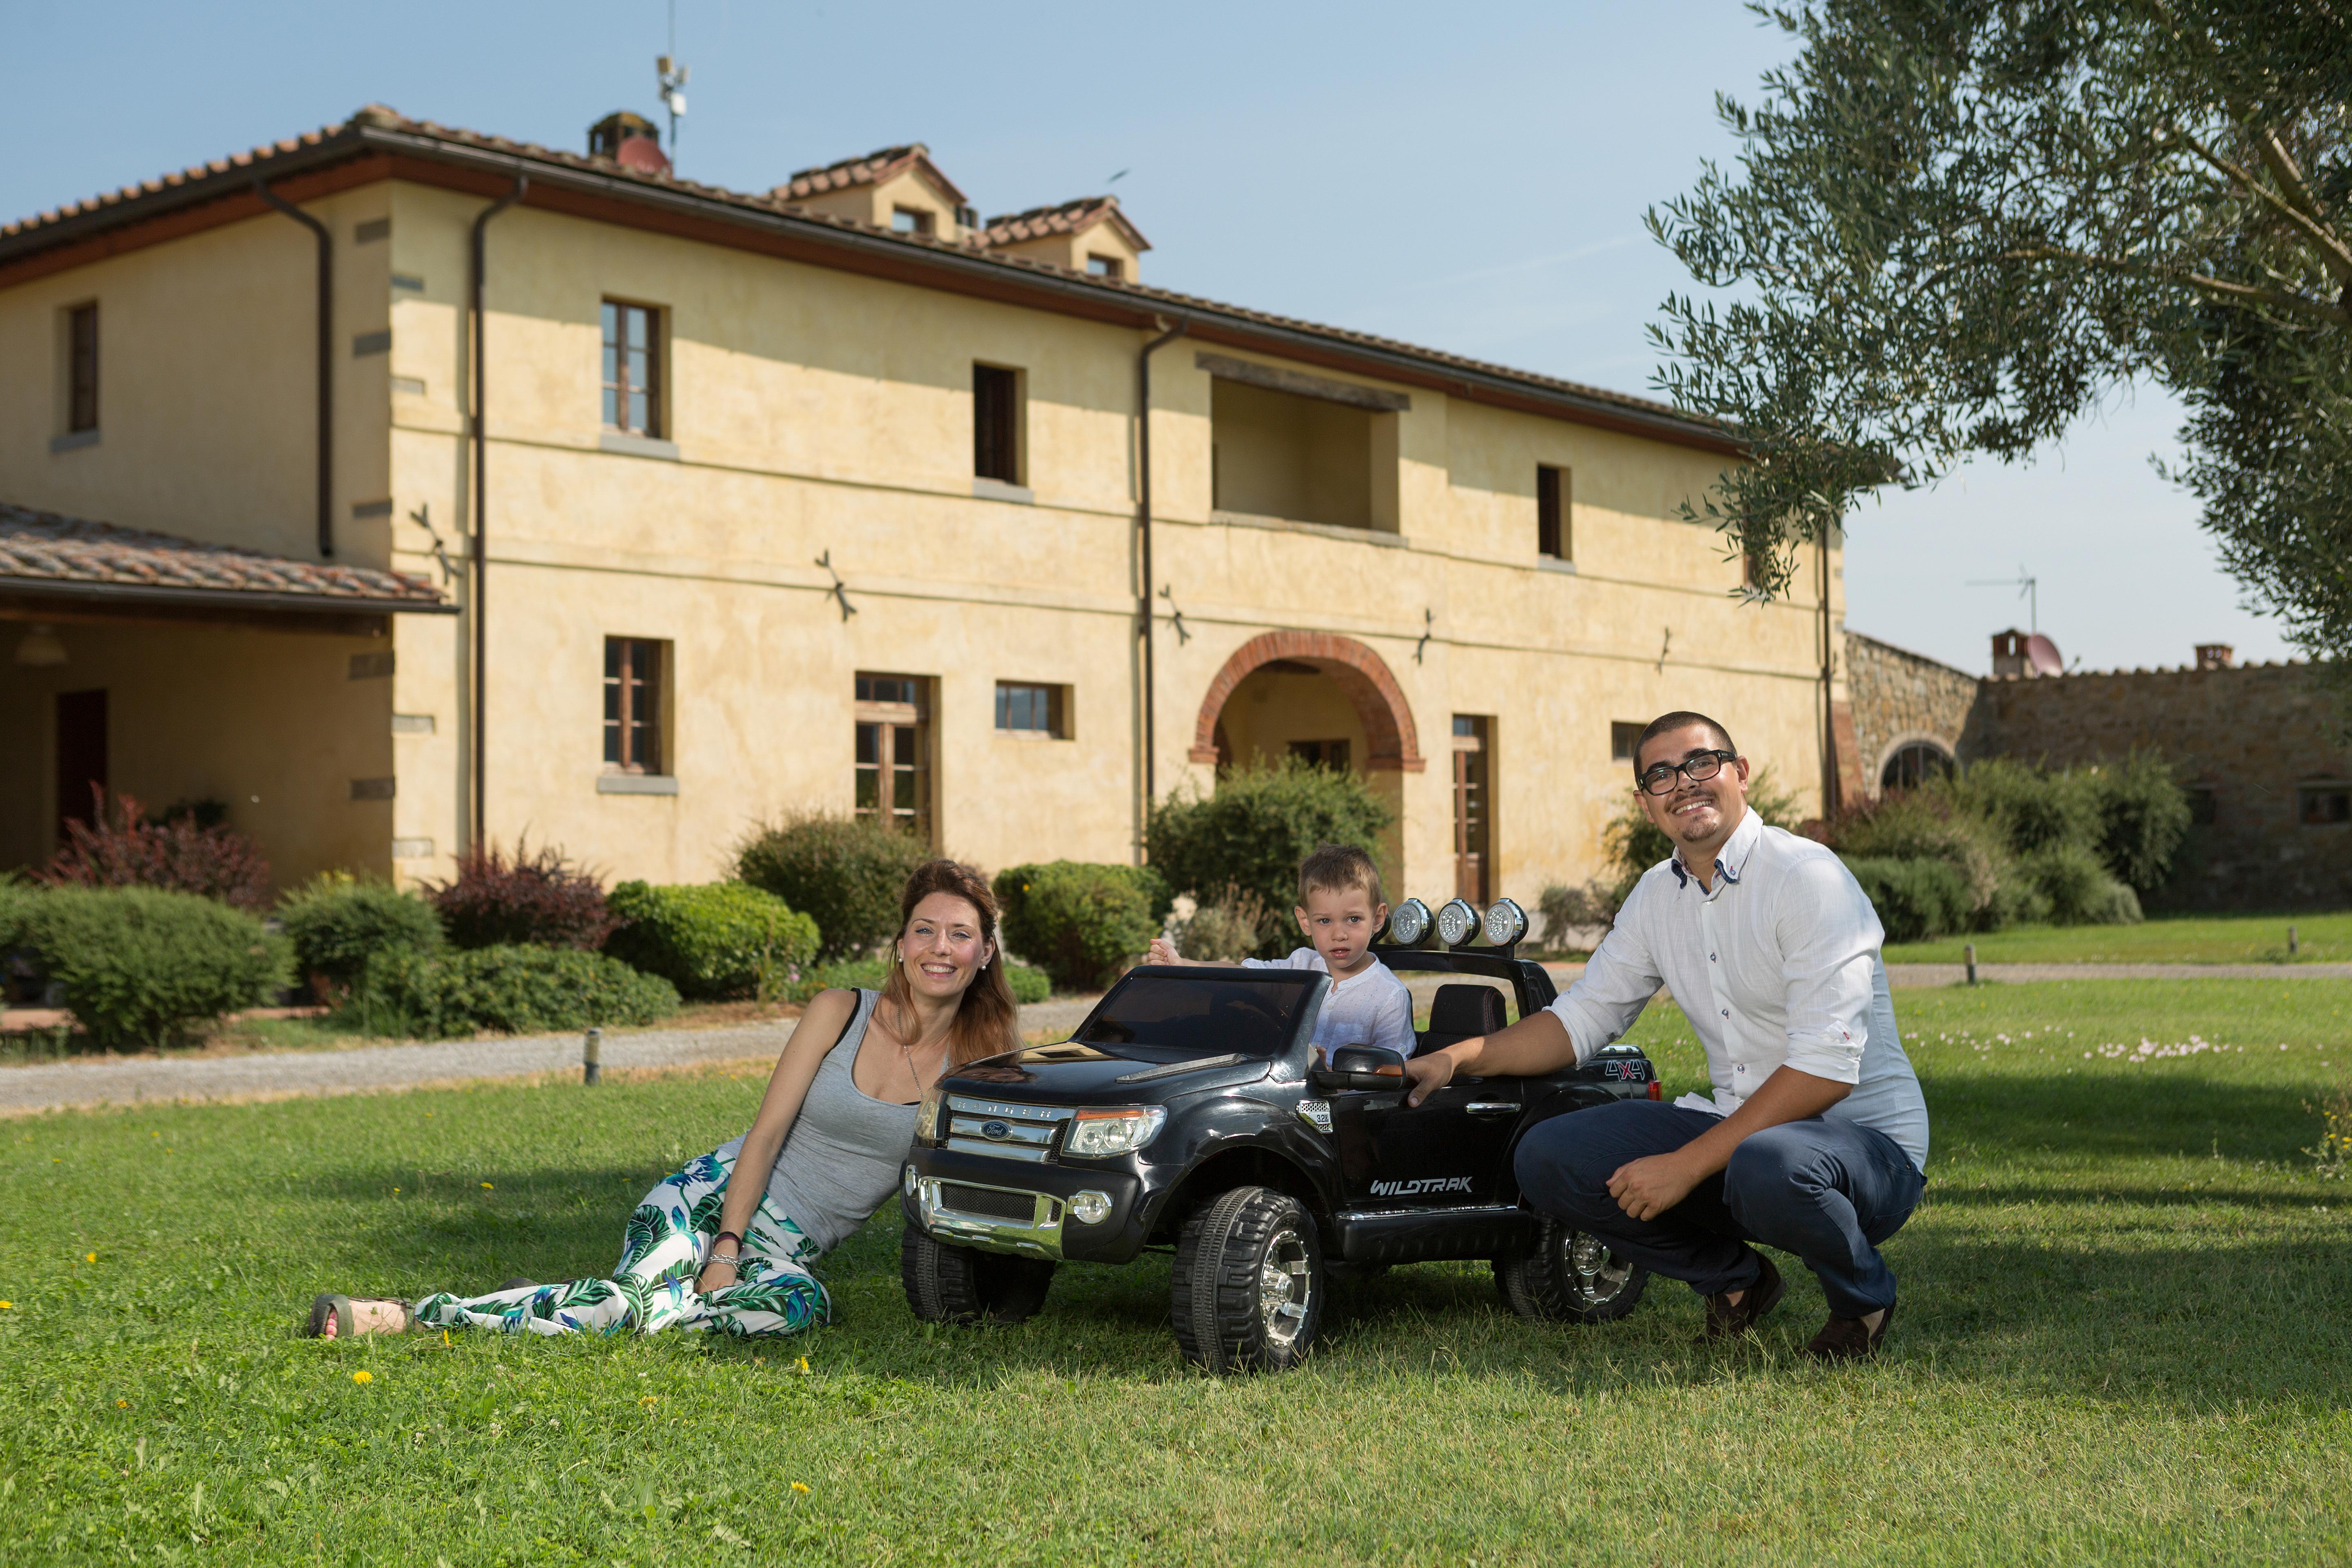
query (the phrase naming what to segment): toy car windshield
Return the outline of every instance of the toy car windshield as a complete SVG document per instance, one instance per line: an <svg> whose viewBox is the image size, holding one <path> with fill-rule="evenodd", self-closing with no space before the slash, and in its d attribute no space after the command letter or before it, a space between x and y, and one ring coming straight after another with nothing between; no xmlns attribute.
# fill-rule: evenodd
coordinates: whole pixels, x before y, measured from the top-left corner
<svg viewBox="0 0 2352 1568"><path fill-rule="evenodd" d="M1269 1058L1278 1054L1294 1039L1320 973L1297 970L1244 971L1194 968L1133 972L1110 992L1074 1037L1080 1043L1167 1051L1171 1059L1224 1053Z"/></svg>

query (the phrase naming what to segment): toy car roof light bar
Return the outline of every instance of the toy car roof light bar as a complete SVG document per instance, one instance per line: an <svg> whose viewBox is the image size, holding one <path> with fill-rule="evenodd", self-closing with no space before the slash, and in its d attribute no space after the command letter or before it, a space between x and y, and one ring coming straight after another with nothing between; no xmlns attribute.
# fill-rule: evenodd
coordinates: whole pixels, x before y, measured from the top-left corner
<svg viewBox="0 0 2352 1568"><path fill-rule="evenodd" d="M1387 944L1406 948L1418 947L1428 934L1433 918L1429 907L1418 898L1409 898L1391 910L1386 931Z"/></svg>
<svg viewBox="0 0 2352 1568"><path fill-rule="evenodd" d="M1438 910L1435 918L1435 928L1438 938L1449 950L1465 946L1479 934L1482 919L1475 907L1464 900L1455 897Z"/></svg>
<svg viewBox="0 0 2352 1568"><path fill-rule="evenodd" d="M1482 922L1486 945L1510 949L1525 937L1529 925L1525 910L1509 898L1499 900L1487 910Z"/></svg>

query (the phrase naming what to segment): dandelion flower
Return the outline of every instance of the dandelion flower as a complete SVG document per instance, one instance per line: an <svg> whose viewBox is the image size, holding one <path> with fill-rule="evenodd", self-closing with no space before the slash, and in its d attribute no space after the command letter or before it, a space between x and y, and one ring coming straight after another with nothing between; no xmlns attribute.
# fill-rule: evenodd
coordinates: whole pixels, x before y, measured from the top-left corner
<svg viewBox="0 0 2352 1568"><path fill-rule="evenodd" d="M484 1182L480 1184L481 1188L485 1190L493 1190L493 1184L488 1182Z"/></svg>
<svg viewBox="0 0 2352 1568"><path fill-rule="evenodd" d="M798 1359L796 1370L799 1373L807 1374L812 1371L807 1357L803 1356Z"/></svg>
<svg viewBox="0 0 2352 1568"><path fill-rule="evenodd" d="M127 1409L130 1405L130 1402L126 1399L118 1399L117 1404L117 1408Z"/></svg>
<svg viewBox="0 0 2352 1568"><path fill-rule="evenodd" d="M659 1402L658 1396L648 1394L641 1397L639 1402L642 1406L651 1407Z"/></svg>
<svg viewBox="0 0 2352 1568"><path fill-rule="evenodd" d="M793 1492L805 1495L809 1493L811 1489L804 1483L798 1481L793 1481L790 1488Z"/></svg>
<svg viewBox="0 0 2352 1568"><path fill-rule="evenodd" d="M87 1254L85 1259L86 1262L94 1264L97 1258L97 1254L93 1251Z"/></svg>
<svg viewBox="0 0 2352 1568"><path fill-rule="evenodd" d="M363 1369L352 1373L352 1380L357 1384L365 1385L373 1381L373 1373Z"/></svg>
<svg viewBox="0 0 2352 1568"><path fill-rule="evenodd" d="M5 1300L0 1300L0 1310L6 1310L13 1309L13 1301Z"/></svg>

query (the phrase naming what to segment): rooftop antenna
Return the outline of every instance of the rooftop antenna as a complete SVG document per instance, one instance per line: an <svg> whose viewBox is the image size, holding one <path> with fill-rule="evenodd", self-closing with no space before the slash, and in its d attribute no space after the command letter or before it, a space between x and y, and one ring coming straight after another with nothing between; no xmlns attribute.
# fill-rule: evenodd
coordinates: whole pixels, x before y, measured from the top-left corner
<svg viewBox="0 0 2352 1568"><path fill-rule="evenodd" d="M683 89L688 79L689 68L676 57L676 0L670 0L668 10L669 52L657 58L657 79L660 95L667 111L669 125L669 155L672 171L676 172L677 158L678 121L687 111L687 101Z"/></svg>
<svg viewBox="0 0 2352 1568"><path fill-rule="evenodd" d="M1990 580L1969 580L1966 585L1978 586L2017 586L2020 590L2020 597L2028 599L2030 614L2029 632L2038 633L2038 579L2028 574L2024 565L2021 563L2017 576L2010 579Z"/></svg>

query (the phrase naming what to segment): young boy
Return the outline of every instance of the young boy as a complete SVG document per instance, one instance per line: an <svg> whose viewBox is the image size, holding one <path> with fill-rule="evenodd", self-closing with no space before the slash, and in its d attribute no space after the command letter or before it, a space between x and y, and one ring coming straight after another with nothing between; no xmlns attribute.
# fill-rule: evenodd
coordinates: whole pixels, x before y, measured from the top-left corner
<svg viewBox="0 0 2352 1568"><path fill-rule="evenodd" d="M1368 1045L1388 1048L1408 1058L1414 1052L1413 1004L1405 984L1370 952L1370 944L1389 916L1376 865L1360 848L1329 844L1320 846L1302 862L1299 871L1299 906L1293 912L1311 943L1277 961L1244 960L1247 966L1322 970L1333 978L1312 1038L1314 1046L1325 1058L1335 1046ZM1156 964L1189 963L1165 937L1152 941L1147 961Z"/></svg>

